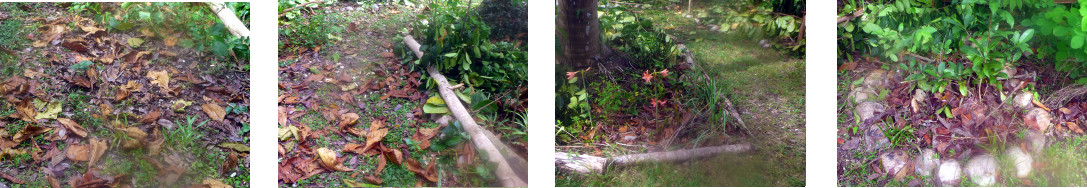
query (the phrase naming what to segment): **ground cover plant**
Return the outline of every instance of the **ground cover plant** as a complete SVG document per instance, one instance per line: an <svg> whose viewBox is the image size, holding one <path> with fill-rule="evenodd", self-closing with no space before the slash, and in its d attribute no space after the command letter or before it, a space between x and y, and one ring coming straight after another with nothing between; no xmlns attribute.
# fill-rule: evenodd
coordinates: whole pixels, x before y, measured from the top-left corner
<svg viewBox="0 0 1087 188"><path fill-rule="evenodd" d="M527 54L526 5L524 1L442 1L310 1L280 1L279 124L279 182L282 187L373 186L497 186L499 179L496 170L473 143L473 139L464 129L465 124L447 116L451 110L438 93L438 86L425 69L432 65L454 85L461 85L454 92L477 123L510 148L509 153L523 161L527 159ZM419 50L427 54L420 59L403 42L408 35L424 45ZM488 23L485 19L511 21L500 24Z"/></svg>
<svg viewBox="0 0 1087 188"><path fill-rule="evenodd" d="M838 40L838 180L840 186L1084 186L1086 173L1067 169L1082 169L1085 162L1083 152L1083 116L1085 93L1083 37L1085 2L1037 0L997 1L839 1Z"/></svg>
<svg viewBox="0 0 1087 188"><path fill-rule="evenodd" d="M248 3L0 3L0 67L0 128L0 159L0 183L12 187L185 187L193 186L249 187L248 38L233 35L224 28L222 19L248 21ZM223 7L241 17L218 17L212 7Z"/></svg>
<svg viewBox="0 0 1087 188"><path fill-rule="evenodd" d="M749 152L726 154L679 163L654 162L622 167L605 167L602 173L569 172L557 165L556 182L557 186L804 186L804 88L803 37L798 37L804 13L787 14L770 10L786 1L762 2L751 1L728 2L692 1L688 10L688 1L601 1L584 8L570 2L559 2L556 38L560 43L556 48L562 55L557 62L555 103L557 152L608 158L621 155L684 150L694 148L750 143L755 149ZM781 17L798 20L772 26L768 24ZM579 49L599 49L585 54ZM599 20L581 20L585 17L599 17ZM599 15L585 16L585 12L597 12ZM720 25L729 25L731 30L723 30ZM751 17L771 16L752 21ZM751 32L733 32L748 28ZM802 6L803 2L787 1ZM736 13L748 11L756 12L752 14Z"/></svg>

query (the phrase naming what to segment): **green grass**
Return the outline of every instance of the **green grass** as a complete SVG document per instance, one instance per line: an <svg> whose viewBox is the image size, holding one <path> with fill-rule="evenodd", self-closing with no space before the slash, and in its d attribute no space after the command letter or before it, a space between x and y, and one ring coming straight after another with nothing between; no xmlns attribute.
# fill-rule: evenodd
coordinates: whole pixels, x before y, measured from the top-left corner
<svg viewBox="0 0 1087 188"><path fill-rule="evenodd" d="M211 120L209 119L202 121L204 122L197 123L197 116L190 116L184 121L175 121L176 129L172 131L167 131L166 139L165 143L174 146L179 147L180 150L188 150L193 149L198 140L204 136L205 134L197 130Z"/></svg>
<svg viewBox="0 0 1087 188"><path fill-rule="evenodd" d="M743 154L689 162L689 164L648 164L609 172L605 175L592 175L588 176L557 174L564 177L556 180L557 186L772 186L805 186L805 178L804 114L805 102L805 62L778 51L763 48L757 44L757 39L739 34L728 34L697 27L693 20L684 17L671 10L643 9L639 16L645 16L668 32L680 38L693 54L698 66L686 73L699 75L703 71L713 80L700 86L701 93L714 93L710 84L726 94L737 108L747 111L742 117L751 132L757 134L752 138L746 138L741 142L752 142L759 149ZM701 130L720 129L721 123L717 122L694 129ZM713 132L704 131L691 142L697 142ZM794 128L802 131L793 132Z"/></svg>
<svg viewBox="0 0 1087 188"><path fill-rule="evenodd" d="M643 186L653 187L658 186L675 186L679 187L692 186L761 186L770 184L775 181L774 175L763 170L767 168L773 168L771 161L759 156L742 154L740 155L724 155L708 159L692 161L684 163L653 163L641 164L626 168L613 168L603 175L581 175L560 173L556 180L556 186L588 186L592 187L601 186L638 187ZM794 183L803 183L802 179Z"/></svg>

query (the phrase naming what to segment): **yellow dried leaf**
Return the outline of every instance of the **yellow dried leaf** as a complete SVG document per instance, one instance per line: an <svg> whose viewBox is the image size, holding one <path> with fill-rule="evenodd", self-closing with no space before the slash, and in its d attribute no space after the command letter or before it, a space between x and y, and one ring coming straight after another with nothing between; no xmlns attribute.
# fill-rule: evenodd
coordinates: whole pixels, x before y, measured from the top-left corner
<svg viewBox="0 0 1087 188"><path fill-rule="evenodd" d="M203 110L208 116L214 120L221 122L224 120L226 114L225 110L221 107L215 104L209 103L207 103L202 105Z"/></svg>
<svg viewBox="0 0 1087 188"><path fill-rule="evenodd" d="M150 83L153 84L157 85L164 90L168 91L169 89L168 84L170 80L170 76L168 74L165 70L160 70L162 71L148 71L147 76L150 80Z"/></svg>
<svg viewBox="0 0 1087 188"><path fill-rule="evenodd" d="M333 151L327 148L319 148L317 151L318 156L320 159L320 164L325 167L331 170L338 171L351 171L355 170L346 167L339 163L339 161L337 158L337 154Z"/></svg>

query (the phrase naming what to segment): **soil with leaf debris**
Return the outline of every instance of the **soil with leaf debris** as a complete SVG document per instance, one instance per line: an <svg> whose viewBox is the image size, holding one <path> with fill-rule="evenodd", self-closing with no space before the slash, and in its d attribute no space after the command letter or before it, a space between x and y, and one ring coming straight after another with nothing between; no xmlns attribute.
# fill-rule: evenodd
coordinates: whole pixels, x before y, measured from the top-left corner
<svg viewBox="0 0 1087 188"><path fill-rule="evenodd" d="M116 3L2 3L0 7L0 22L25 21L26 38L31 43L0 56L3 60L0 77L0 126L7 131L0 131L0 156L4 159L0 164L0 185L36 187L146 187L229 186L248 187L249 176L248 73L237 68L249 64L176 45L176 41L193 41L192 37L184 32L148 25L128 23L130 28L122 29L100 21L100 14L67 10L77 6L96 6L101 13L132 14L148 10L167 20L162 24L172 24L186 20L178 17L193 14L215 16L204 5L179 3L163 6L142 3L126 5L127 9Z"/></svg>
<svg viewBox="0 0 1087 188"><path fill-rule="evenodd" d="M399 28L407 28L423 10L423 6L391 3L371 4L338 3L302 10L300 15L293 18L281 17L281 30L291 30L306 24L318 23L313 19L328 19L332 21L319 26L330 30L324 34L330 41L316 46L294 45L281 45L279 61L279 181L281 187L376 186L492 186L496 180L492 171L477 154L468 136L455 121L440 121L438 115L424 113L424 105L442 102L435 91L423 90L425 73L403 62L394 46L402 46L402 41L396 38ZM485 128L496 133L523 158L527 158L527 137L523 134L525 127L505 118L477 115L476 121L490 126ZM287 34L280 32L280 41L303 40L302 33ZM463 94L470 96L483 94L465 90Z"/></svg>
<svg viewBox="0 0 1087 188"><path fill-rule="evenodd" d="M1073 84L1052 68L1029 61L1020 62L1019 66L1008 65L1004 71L1009 77L1001 80L1002 91L988 84L974 84L963 81L947 85L947 90L928 91L915 86L921 82L905 79L919 69L884 66L882 62L867 58L845 63L839 69L839 81L838 162L839 184L845 186L932 186L1066 186L1083 185L1086 174L1080 170L1087 162L1082 154L1086 149L1077 144L1083 142L1087 88ZM982 169L978 162L995 157L996 164L987 169L994 174L976 175L969 172L974 169ZM961 65L964 60L953 60L937 66L951 68ZM960 163L963 173L938 174L945 171L940 168L957 169ZM957 164L933 169L931 164ZM898 152L902 157L887 157Z"/></svg>

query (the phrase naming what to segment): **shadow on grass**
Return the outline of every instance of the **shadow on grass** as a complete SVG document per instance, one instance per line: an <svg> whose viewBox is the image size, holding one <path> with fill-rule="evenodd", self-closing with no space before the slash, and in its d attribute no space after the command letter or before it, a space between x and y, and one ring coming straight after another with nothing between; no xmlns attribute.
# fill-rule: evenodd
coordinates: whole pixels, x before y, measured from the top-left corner
<svg viewBox="0 0 1087 188"><path fill-rule="evenodd" d="M556 181L556 186L587 186L594 187L605 186L640 187L675 186L679 187L696 186L766 186L772 183L772 173L766 169L774 168L765 158L748 154L731 154L714 157L709 159L698 160L681 163L647 163L625 168L613 168L603 175L585 175L560 173Z"/></svg>

